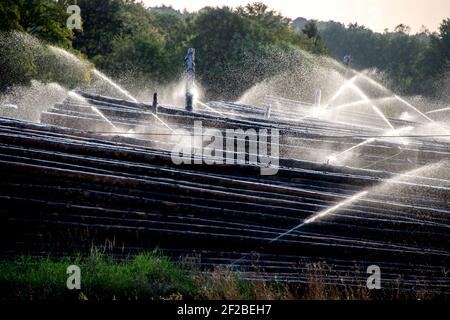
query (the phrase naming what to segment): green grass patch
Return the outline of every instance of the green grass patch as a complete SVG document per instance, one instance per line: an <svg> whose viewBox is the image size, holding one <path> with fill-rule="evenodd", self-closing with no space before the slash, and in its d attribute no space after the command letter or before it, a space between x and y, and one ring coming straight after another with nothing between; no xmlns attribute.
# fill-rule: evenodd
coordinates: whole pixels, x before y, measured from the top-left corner
<svg viewBox="0 0 450 320"><path fill-rule="evenodd" d="M217 269L207 272L203 272L191 265L179 265L172 262L158 251L153 251L133 256L127 259L117 260L108 255L98 253L85 257L79 256L59 258L22 256L12 260L0 260L0 299L5 300L137 300L160 299L237 299L241 300L256 299L284 299L289 297L287 288L281 284L268 284L261 282L251 282L242 278L239 274L222 269ZM67 268L72 265L77 265L81 271L81 290L69 290L66 285L68 277Z"/></svg>
<svg viewBox="0 0 450 320"><path fill-rule="evenodd" d="M115 260L108 256L97 254L87 257L79 257L53 259L49 257L45 258L39 258L23 256L11 261L0 261L0 290L2 299L36 300L49 299L68 299L111 300L115 299L122 300L153 299L193 298L198 296L198 288L194 282L192 275L187 273L181 268L172 263L165 257L155 251L150 253L143 253L125 260ZM65 284L69 276L66 272L69 265L78 265L81 270L81 290L69 290Z"/></svg>

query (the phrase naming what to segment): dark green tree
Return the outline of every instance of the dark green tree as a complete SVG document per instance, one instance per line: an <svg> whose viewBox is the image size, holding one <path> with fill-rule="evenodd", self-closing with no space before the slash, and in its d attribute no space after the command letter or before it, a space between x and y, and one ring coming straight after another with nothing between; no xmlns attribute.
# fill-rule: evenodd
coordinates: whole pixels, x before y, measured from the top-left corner
<svg viewBox="0 0 450 320"><path fill-rule="evenodd" d="M439 37L441 45L441 50L442 48L443 53L447 60L450 60L450 19L445 19L441 24L439 28Z"/></svg>
<svg viewBox="0 0 450 320"><path fill-rule="evenodd" d="M66 21L69 16L66 11L69 4L67 0L13 0L5 0L0 3L0 30L8 31L12 30L25 31L34 36L46 42L54 44L66 48L71 48L73 34L71 30L66 27Z"/></svg>
<svg viewBox="0 0 450 320"><path fill-rule="evenodd" d="M143 32L132 35L116 39L113 43L112 47L112 51L105 59L103 63L108 72L119 78L126 72L132 75L133 81L145 83L146 79L159 80L165 79L168 76L165 69L168 63L168 59L165 51L164 42L156 33L146 32Z"/></svg>
<svg viewBox="0 0 450 320"><path fill-rule="evenodd" d="M78 4L81 10L81 15L83 23L83 31L75 31L75 38L73 42L73 47L84 53L90 58L101 57L111 53L114 39L125 34L126 28L122 8L125 3L121 0L78 0Z"/></svg>
<svg viewBox="0 0 450 320"><path fill-rule="evenodd" d="M20 13L22 5L23 7L24 0L4 0L0 2L0 30L4 31L17 30L24 31L20 23L20 17L21 19Z"/></svg>
<svg viewBox="0 0 450 320"><path fill-rule="evenodd" d="M303 33L309 38L316 38L318 35L317 21L313 20L309 20L311 21L308 21L302 30Z"/></svg>
<svg viewBox="0 0 450 320"><path fill-rule="evenodd" d="M250 22L229 8L204 10L195 20L195 36L192 42L197 51L197 71L205 87L207 87L209 92L212 97L226 97L236 96L240 90L239 86L247 87L240 80L240 76L241 72L235 72L239 64L244 69L243 60L246 51L255 50L255 40L251 30Z"/></svg>

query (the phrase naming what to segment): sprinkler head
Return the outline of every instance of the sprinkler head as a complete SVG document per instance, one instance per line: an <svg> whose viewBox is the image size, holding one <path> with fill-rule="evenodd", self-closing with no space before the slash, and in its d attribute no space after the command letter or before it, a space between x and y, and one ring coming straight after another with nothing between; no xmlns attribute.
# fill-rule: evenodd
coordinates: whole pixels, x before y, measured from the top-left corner
<svg viewBox="0 0 450 320"><path fill-rule="evenodd" d="M335 156L331 156L327 159L327 163L334 162L338 161L337 160L337 157Z"/></svg>

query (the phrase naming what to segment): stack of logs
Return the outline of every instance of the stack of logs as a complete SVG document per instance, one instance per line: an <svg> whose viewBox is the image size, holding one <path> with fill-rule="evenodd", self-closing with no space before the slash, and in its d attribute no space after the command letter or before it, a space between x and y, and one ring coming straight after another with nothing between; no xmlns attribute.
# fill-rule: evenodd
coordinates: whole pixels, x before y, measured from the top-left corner
<svg viewBox="0 0 450 320"><path fill-rule="evenodd" d="M152 137L136 138L128 135L96 133L92 128L102 132L112 129L89 109L89 105L68 100L42 115L43 125L0 117L0 179L1 255L8 256L26 253L64 255L76 252L89 253L93 248L107 249L109 253L119 256L159 248L174 259L189 258L206 270L213 266L222 265L239 269L246 278L302 283L308 281L313 263L323 263L332 269L323 269L316 274L325 284L355 286L366 286L366 267L377 264L382 268L383 286L408 291L422 288L438 294L449 294L450 281L444 273L449 264L449 205L450 186L409 183L399 195L383 188L375 192L370 191L397 176L387 170L369 170L328 165L294 157L280 159L281 168L276 176L260 176L260 167L253 165L174 165L170 156L170 146ZM290 125L261 119L253 120L242 117L221 118L211 113L188 113L182 110L159 106L158 116L172 125L188 128L199 118L215 128L245 127L280 128L282 144L289 138L303 139L312 145L319 135L329 131L344 133L354 129L337 125L332 128L318 122L304 126L300 123ZM89 94L83 94L89 104L94 105L121 130L148 127L155 131L160 129L147 106ZM370 190L365 197L341 208L333 215L306 225L275 241L271 241L310 217L331 208L364 190ZM436 142L425 150L416 149L418 162L435 161L446 156L449 146ZM389 143L374 145L373 157L382 148L388 149ZM416 146L425 142L417 141Z"/></svg>

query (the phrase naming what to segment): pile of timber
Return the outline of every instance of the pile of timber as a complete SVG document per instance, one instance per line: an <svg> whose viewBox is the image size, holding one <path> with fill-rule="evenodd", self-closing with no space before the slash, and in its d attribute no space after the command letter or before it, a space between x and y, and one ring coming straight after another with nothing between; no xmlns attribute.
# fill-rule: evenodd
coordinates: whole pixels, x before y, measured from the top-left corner
<svg viewBox="0 0 450 320"><path fill-rule="evenodd" d="M356 168L365 168L395 172L400 172L442 160L450 158L450 144L431 138L408 138L407 144L400 144L395 138L381 138L387 133L384 127L379 128L355 124L343 123L326 120L300 116L299 120L273 117L268 120L258 113L261 108L255 107L256 113L247 113L253 106L249 106L220 102L212 102L209 109L199 105L196 112L188 112L184 110L170 107L159 106L157 112L159 119L178 128L183 128L193 131L194 121L201 121L204 128L227 129L253 129L257 131L263 129L277 129L280 133L280 157L286 160L296 160L323 163L330 163L330 156L337 155L340 162L331 164L343 164ZM85 98L85 102L75 101L69 98L42 114L42 122L55 125L86 130L105 131L116 131L96 113L91 110L93 105L108 118L115 126L124 132L134 130L139 132L146 128L156 134L141 136L142 140L168 150L172 149L174 144L157 134L166 129L156 120L152 106L83 92L78 93ZM418 125L412 122L396 119L389 119L397 129ZM359 146L350 151L339 156L340 152ZM377 139L368 141L371 137L381 137ZM213 111L220 111L220 115Z"/></svg>
<svg viewBox="0 0 450 320"><path fill-rule="evenodd" d="M281 160L281 168L276 176L261 176L257 165L174 165L170 156L170 146L161 147L161 142L149 138L139 139L125 135L96 133L86 123L108 126L82 103L67 101L42 115L43 125L0 117L0 179L1 253L6 256L26 253L67 255L76 252L89 253L94 247L105 248L118 256L159 248L175 259L191 260L206 270L218 265L238 269L248 278L300 283L310 280L311 274L329 285L366 286L367 266L378 265L382 270L383 286L407 291L423 289L438 294L449 294L450 282L446 273L449 263L449 204L450 186L442 179L437 185L431 182L397 181L395 190L377 187L394 182L398 174L387 171L341 167L287 157ZM316 123L310 128L266 121L235 118L222 119L211 113L190 113L172 108L158 107L158 117L188 129L196 119L206 120L220 128L255 126L280 129L283 140L286 136L315 140L320 133L311 131L328 130L326 124ZM144 105L84 93L89 104L95 104L119 129L128 130L144 125L156 130L163 130ZM332 208L365 190L369 192L356 201L347 204L329 216L296 229L304 220ZM416 152L423 154L423 161L445 158L446 145L436 142L430 147ZM353 130L335 125L335 130Z"/></svg>

